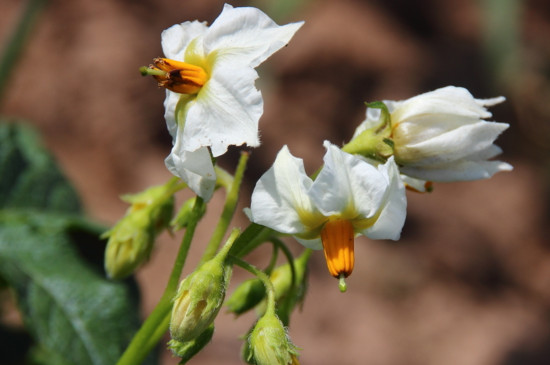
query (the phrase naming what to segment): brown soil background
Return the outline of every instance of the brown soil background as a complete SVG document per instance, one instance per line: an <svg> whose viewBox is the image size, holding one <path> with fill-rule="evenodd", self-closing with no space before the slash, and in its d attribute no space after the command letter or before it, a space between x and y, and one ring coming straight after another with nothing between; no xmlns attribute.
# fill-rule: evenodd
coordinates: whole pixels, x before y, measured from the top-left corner
<svg viewBox="0 0 550 365"><path fill-rule="evenodd" d="M550 245L548 238L550 99L550 3L543 1L520 1L514 17L503 21L509 31L517 20L517 43L501 52L491 36L491 15L480 1L468 0L386 1L316 0L291 2L291 12L284 10L281 2L264 0L250 3L263 9L280 23L301 20L307 21L290 44L259 68L266 110L260 124L263 146L253 151L240 207L246 207L255 181L270 165L283 143L313 171L321 164L324 138L338 144L348 140L364 114L363 101L406 98L449 84L467 87L478 98L506 95L507 102L492 109L495 120L512 124L497 143L505 149L502 158L515 166L513 173L502 173L489 180L466 183L436 184L432 194L409 194L408 218L400 242L357 240L356 269L348 281L349 292L341 295L334 280L327 274L321 252L314 255L311 265L309 292L301 311L293 313L289 334L301 350L302 364L366 364L381 365L418 364L481 365L550 364ZM52 0L44 11L12 76L1 114L25 119L37 128L82 196L90 218L112 225L127 209L117 196L166 181L170 176L162 162L172 146L163 118L164 91L157 89L152 79L139 77L138 68L161 54L160 32L173 24L193 19L212 21L220 12L223 2L212 0L118 0ZM213 342L191 364L239 364L240 337L255 320L251 314L238 319L223 313L218 319ZM137 275L144 296L143 314L150 312L162 292L180 237L162 236L151 260ZM217 192L199 229L185 273L191 272L220 212L223 196ZM21 11L20 0L0 1L0 42L5 43ZM221 159L221 165L232 172L239 151L235 149ZM263 250L249 259L261 266L267 262ZM248 276L236 269L231 287ZM234 224L245 228L247 220L239 211ZM177 364L168 352L163 352L163 364ZM302 249L296 242L287 240L296 253Z"/></svg>

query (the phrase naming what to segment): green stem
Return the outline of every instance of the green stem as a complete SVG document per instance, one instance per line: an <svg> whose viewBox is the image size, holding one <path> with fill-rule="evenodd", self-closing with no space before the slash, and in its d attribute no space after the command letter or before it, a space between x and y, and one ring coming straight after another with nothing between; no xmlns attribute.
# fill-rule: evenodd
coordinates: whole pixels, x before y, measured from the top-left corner
<svg viewBox="0 0 550 365"><path fill-rule="evenodd" d="M0 102L7 86L7 82L12 71L17 64L17 61L20 57L27 39L29 36L38 16L45 6L48 0L29 0L25 9L16 27L3 52L0 62Z"/></svg>
<svg viewBox="0 0 550 365"><path fill-rule="evenodd" d="M182 240L168 283L162 296L157 305L143 324L134 337L126 350L116 365L130 365L141 364L149 353L159 341L168 328L170 315L170 311L172 306L172 300L177 290L179 279L189 251L190 246L197 224L200 219L200 214L204 201L199 197L197 197L186 232Z"/></svg>
<svg viewBox="0 0 550 365"><path fill-rule="evenodd" d="M199 265L214 257L234 215L238 201L238 198L241 184L249 155L247 152L242 152L235 174L233 182L227 193L227 194L223 210L221 216L209 242L207 245L200 262Z"/></svg>
<svg viewBox="0 0 550 365"><path fill-rule="evenodd" d="M243 257L250 252L263 243L269 239L273 232L273 230L264 226L255 223L251 223L239 237L234 244L230 252L233 255L237 257Z"/></svg>
<svg viewBox="0 0 550 365"><path fill-rule="evenodd" d="M239 258L231 255L227 257L231 262L250 272L261 280L264 285L266 289L267 295L267 307L266 312L275 313L275 290L273 285L271 281L267 275L262 271L258 269L254 266Z"/></svg>
<svg viewBox="0 0 550 365"><path fill-rule="evenodd" d="M296 271L294 262L294 258L292 254L288 248L282 241L275 237L271 237L270 240L273 244L277 245L283 252L287 260L289 265L290 265L292 282L291 287L289 290L290 293L292 293L297 285L296 281Z"/></svg>

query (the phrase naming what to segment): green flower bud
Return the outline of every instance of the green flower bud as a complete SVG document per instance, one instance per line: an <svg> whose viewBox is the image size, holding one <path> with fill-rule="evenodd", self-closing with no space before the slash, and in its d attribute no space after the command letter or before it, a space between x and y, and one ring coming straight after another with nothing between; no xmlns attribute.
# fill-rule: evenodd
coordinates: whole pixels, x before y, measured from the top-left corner
<svg viewBox="0 0 550 365"><path fill-rule="evenodd" d="M289 263L276 267L270 275L270 279L273 284L275 291L275 297L277 300L287 295L292 286L292 271L290 263ZM293 261L295 272L295 286L298 291L303 291L307 272L307 263L311 254L311 250L307 250Z"/></svg>
<svg viewBox="0 0 550 365"><path fill-rule="evenodd" d="M194 197L187 200L181 207L179 211L170 224L173 230L179 230L183 228L186 228L189 222L193 208L194 208L197 197ZM206 204L202 204L198 219L202 218L206 212Z"/></svg>
<svg viewBox="0 0 550 365"><path fill-rule="evenodd" d="M174 355L181 358L180 364L184 364L188 361L199 352L211 341L214 331L214 326L210 325L207 329L194 339L189 341L183 342L173 339L168 342L168 346L172 351Z"/></svg>
<svg viewBox="0 0 550 365"><path fill-rule="evenodd" d="M264 285L258 278L247 280L240 284L235 290L231 296L226 302L226 305L230 311L238 315L239 315L251 309L259 303L264 298L266 293Z"/></svg>
<svg viewBox="0 0 550 365"><path fill-rule="evenodd" d="M226 264L225 261L230 245L226 245L214 258L204 263L194 272L185 278L180 284L176 295L174 299L170 324L170 331L172 339L182 342L193 340L203 332L212 324L222 305L225 295L226 288L231 275L231 265Z"/></svg>
<svg viewBox="0 0 550 365"><path fill-rule="evenodd" d="M105 253L105 268L109 277L116 279L121 279L133 273L136 268L149 259L156 236L167 227L173 212L174 200L173 196L175 183L171 181L167 184L150 188L138 194L122 196L123 200L132 204L125 216L110 230L103 234L101 238L109 238Z"/></svg>
<svg viewBox="0 0 550 365"><path fill-rule="evenodd" d="M267 311L257 322L248 339L249 347L247 362L252 360L258 365L280 365L299 364L297 358L298 352L298 348L292 344L282 323L272 311Z"/></svg>

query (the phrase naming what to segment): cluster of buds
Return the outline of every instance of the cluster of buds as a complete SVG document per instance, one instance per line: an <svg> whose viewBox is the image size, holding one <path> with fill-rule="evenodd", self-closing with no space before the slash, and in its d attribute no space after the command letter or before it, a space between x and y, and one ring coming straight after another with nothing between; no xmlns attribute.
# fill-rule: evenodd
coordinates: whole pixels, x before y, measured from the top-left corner
<svg viewBox="0 0 550 365"><path fill-rule="evenodd" d="M173 179L168 184L152 187L140 193L133 195L126 195L121 198L131 205L126 214L115 226L103 234L101 238L108 238L104 261L105 269L109 277L115 279L122 279L133 273L135 269L148 260L155 240L158 234L168 227L173 214L174 200L174 192L178 189L177 180Z"/></svg>

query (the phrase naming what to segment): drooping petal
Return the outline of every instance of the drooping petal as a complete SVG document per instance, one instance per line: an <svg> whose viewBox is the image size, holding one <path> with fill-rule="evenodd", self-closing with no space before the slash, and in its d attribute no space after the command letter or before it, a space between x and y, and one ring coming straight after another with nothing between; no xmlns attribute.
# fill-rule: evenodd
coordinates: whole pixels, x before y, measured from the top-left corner
<svg viewBox="0 0 550 365"><path fill-rule="evenodd" d="M192 151L202 146L211 146L212 154L216 157L226 152L229 145L241 145L246 143L248 146L255 147L259 145L258 128L258 122L263 112L263 102L261 94L254 86L254 81L257 77L256 71L251 68L236 68L220 63L215 65L210 80L201 90L188 109L185 119L185 128L183 138L183 142L186 150Z"/></svg>
<svg viewBox="0 0 550 365"><path fill-rule="evenodd" d="M383 200L388 181L376 168L365 161L342 151L336 146L325 140L324 145L327 150L324 159L324 166L314 182L309 193L319 210L326 216L338 215L345 219L353 219L359 215L363 217L373 217L376 213Z"/></svg>
<svg viewBox="0 0 550 365"><path fill-rule="evenodd" d="M371 239L386 239L399 240L406 216L406 209L407 203L404 184L401 180L398 168L394 161L393 157L390 157L384 165L379 165L378 169L382 175L389 177L389 185L385 193L384 199L381 205L378 217L372 226L361 232Z"/></svg>
<svg viewBox="0 0 550 365"><path fill-rule="evenodd" d="M312 184L312 180L306 175L302 160L291 155L287 146L284 146L278 154L273 166L263 175L257 183L251 198L251 212L253 222L264 225L283 233L294 234L305 234L321 225L325 219L314 206L307 192Z"/></svg>
<svg viewBox="0 0 550 365"><path fill-rule="evenodd" d="M234 8L226 3L222 12L209 28L204 38L204 48L206 53L216 52L218 56L251 67L256 67L275 52L286 45L298 29L302 26L304 22L293 23L282 26L278 25L264 13L258 9L251 7L244 7Z"/></svg>
<svg viewBox="0 0 550 365"><path fill-rule="evenodd" d="M182 61L184 60L184 53L186 48L191 41L197 37L203 35L208 29L206 22L193 21L189 21L179 24L174 25L162 32L161 37L161 42L164 54L166 58Z"/></svg>
<svg viewBox="0 0 550 365"><path fill-rule="evenodd" d="M468 181L490 178L497 172L512 171L513 167L509 164L501 161L467 160L461 160L446 165L422 166L423 167L411 166L405 166L401 167L401 172L414 178L439 182Z"/></svg>
<svg viewBox="0 0 550 365"><path fill-rule="evenodd" d="M166 89L166 97L164 101L165 112L164 115L168 130L173 139L177 138L176 137L178 127L176 119L176 108L179 101L182 95L171 91Z"/></svg>
<svg viewBox="0 0 550 365"><path fill-rule="evenodd" d="M216 182L216 176L209 151L205 146L194 151L188 151L182 148L180 134L176 137L175 143L169 156L166 158L165 163L170 172L177 176L187 183L190 189L206 201L209 201L213 194Z"/></svg>

